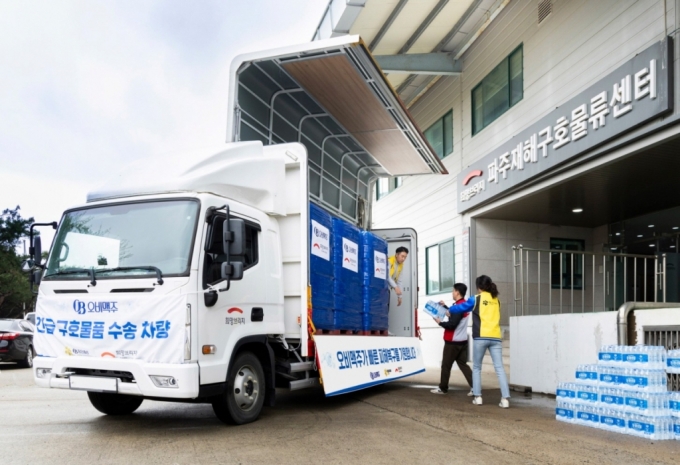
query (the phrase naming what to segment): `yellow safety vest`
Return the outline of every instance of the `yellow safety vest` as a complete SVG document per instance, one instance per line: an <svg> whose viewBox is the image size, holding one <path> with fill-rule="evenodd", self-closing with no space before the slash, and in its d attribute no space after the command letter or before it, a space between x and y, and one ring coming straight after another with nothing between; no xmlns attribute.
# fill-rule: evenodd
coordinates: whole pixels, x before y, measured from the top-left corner
<svg viewBox="0 0 680 465"><path fill-rule="evenodd" d="M392 256L388 259L390 266L390 272L389 276L393 278L395 281L398 280L403 268L403 263L399 264L396 261L396 256ZM397 266L396 273L395 275L394 269L395 271L395 264L397 264Z"/></svg>

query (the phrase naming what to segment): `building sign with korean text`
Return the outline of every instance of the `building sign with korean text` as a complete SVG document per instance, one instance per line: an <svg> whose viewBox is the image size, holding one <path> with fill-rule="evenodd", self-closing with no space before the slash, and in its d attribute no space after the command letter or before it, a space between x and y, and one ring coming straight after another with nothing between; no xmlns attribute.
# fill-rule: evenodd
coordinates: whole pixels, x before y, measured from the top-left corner
<svg viewBox="0 0 680 465"><path fill-rule="evenodd" d="M672 41L668 38L643 51L608 75L508 141L480 160L474 163L458 175L458 212L464 212L499 195L505 191L594 148L652 119L673 109L672 78Z"/></svg>

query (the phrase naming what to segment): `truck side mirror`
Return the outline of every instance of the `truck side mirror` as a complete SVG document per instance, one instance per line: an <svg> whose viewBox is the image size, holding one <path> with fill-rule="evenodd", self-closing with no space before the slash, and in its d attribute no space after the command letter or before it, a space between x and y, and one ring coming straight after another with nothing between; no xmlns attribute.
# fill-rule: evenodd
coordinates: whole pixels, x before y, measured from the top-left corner
<svg viewBox="0 0 680 465"><path fill-rule="evenodd" d="M239 256L244 255L245 251L246 232L245 231L245 221L241 219L233 219L224 220L223 227L223 241L224 253L229 256L234 255Z"/></svg>
<svg viewBox="0 0 680 465"><path fill-rule="evenodd" d="M42 261L42 256L41 237L37 236L33 238L33 259L36 266L40 266Z"/></svg>
<svg viewBox="0 0 680 465"><path fill-rule="evenodd" d="M32 273L31 277L30 282L35 284L38 285L40 284L42 276L42 269L37 269Z"/></svg>
<svg viewBox="0 0 680 465"><path fill-rule="evenodd" d="M231 280L241 280L243 277L243 263L238 261L232 262L226 262L222 263L221 268L221 278Z"/></svg>

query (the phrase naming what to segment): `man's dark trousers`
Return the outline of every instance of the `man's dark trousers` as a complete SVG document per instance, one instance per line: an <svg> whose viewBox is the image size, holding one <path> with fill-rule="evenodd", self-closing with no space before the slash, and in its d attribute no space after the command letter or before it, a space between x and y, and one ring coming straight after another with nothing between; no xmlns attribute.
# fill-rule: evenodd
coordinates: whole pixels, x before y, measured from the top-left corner
<svg viewBox="0 0 680 465"><path fill-rule="evenodd" d="M467 365L468 353L468 345L466 341L464 344L458 344L450 342L445 342L441 372L441 378L439 387L442 392L447 392L448 390L449 380L452 366L455 361L466 379L470 387L472 387L472 369Z"/></svg>

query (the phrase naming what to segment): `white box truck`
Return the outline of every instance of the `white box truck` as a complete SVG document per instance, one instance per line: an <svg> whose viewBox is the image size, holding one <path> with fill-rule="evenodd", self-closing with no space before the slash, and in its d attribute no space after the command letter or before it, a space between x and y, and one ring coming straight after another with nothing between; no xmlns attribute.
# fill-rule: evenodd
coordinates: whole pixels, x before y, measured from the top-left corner
<svg viewBox="0 0 680 465"><path fill-rule="evenodd" d="M143 160L125 169L100 189L87 195L87 203L64 212L47 260L31 278L40 282L36 318L34 374L37 386L86 391L93 406L105 414L128 414L137 409L144 399L211 403L219 419L240 425L257 419L263 405L274 405L276 388L300 389L322 384L328 396L348 392L424 371L417 335L417 236L412 228L373 231L388 241L390 255L401 245L412 251L402 273L404 304L390 303L389 337L318 334L310 317L310 259L309 206L311 202L363 229L371 229L371 194L374 183L382 177L447 173L358 37L351 36L237 57L231 65L227 145L217 148ZM31 249L39 256L39 245Z"/></svg>

